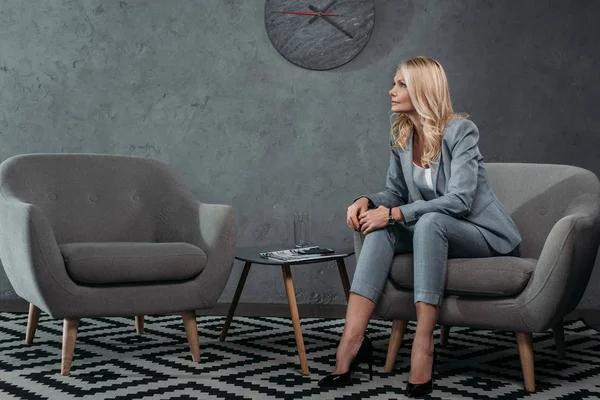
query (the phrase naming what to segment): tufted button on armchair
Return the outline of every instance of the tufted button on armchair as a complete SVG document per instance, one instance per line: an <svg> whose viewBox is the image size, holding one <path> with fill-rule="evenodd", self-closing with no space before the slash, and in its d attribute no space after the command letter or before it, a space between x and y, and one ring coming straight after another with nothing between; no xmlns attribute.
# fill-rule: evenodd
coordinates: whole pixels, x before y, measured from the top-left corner
<svg viewBox="0 0 600 400"><path fill-rule="evenodd" d="M465 326L486 329L515 331L526 390L531 392L535 390L532 332L544 332L552 327L559 356L564 356L564 339L563 318L576 308L586 288L595 262L600 240L600 182L594 173L581 168L563 165L488 163L486 167L490 183L495 193L515 221L523 238L520 248L521 257L508 256L474 259L449 259L445 294L440 311L439 322L442 326L442 343L447 340L450 326ZM416 318L413 296L413 271L412 254L399 254L394 257L390 275L378 304L376 314L393 320L385 370L389 372L393 369L408 321ZM362 235L355 234L355 250L358 258L362 244Z"/></svg>
<svg viewBox="0 0 600 400"><path fill-rule="evenodd" d="M64 320L61 374L69 375L79 321L83 317L135 316L138 334L143 331L143 316L149 314L181 313L193 360L200 360L195 310L213 307L223 290L232 268L237 230L233 208L226 205L205 204L195 201L187 188L160 162L138 157L90 154L32 154L12 157L0 164L0 256L8 278L18 295L30 302L26 342L31 345L41 311Z"/></svg>

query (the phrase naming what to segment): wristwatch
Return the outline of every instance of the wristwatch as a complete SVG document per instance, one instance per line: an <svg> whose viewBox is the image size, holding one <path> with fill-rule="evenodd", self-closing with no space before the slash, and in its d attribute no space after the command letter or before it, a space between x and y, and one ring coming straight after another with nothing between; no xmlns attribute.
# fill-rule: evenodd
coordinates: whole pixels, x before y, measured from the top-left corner
<svg viewBox="0 0 600 400"><path fill-rule="evenodd" d="M393 218L392 213L392 208L389 208L388 221L388 226L390 225L394 225L396 224L396 220Z"/></svg>

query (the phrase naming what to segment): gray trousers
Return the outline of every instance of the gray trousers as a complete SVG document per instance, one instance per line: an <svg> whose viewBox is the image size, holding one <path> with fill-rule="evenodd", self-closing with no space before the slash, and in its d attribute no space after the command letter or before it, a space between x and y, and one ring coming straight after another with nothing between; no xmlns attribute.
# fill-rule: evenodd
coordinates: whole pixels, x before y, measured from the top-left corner
<svg viewBox="0 0 600 400"><path fill-rule="evenodd" d="M357 263L350 291L377 303L389 274L394 254L412 252L414 263L414 302L423 302L435 305L441 304L446 281L448 258L472 258L489 257L501 255L490 247L481 232L470 222L458 219L442 213L431 212L425 214L412 226L401 223L371 232L366 235L356 235L362 242L362 248L357 255Z"/></svg>

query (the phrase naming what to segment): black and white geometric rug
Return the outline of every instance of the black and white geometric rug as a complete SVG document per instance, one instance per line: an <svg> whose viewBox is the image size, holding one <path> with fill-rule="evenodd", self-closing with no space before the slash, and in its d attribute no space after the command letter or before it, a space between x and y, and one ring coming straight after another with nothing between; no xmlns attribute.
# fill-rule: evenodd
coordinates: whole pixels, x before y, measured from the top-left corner
<svg viewBox="0 0 600 400"><path fill-rule="evenodd" d="M393 373L385 374L383 370L391 323L374 319L370 324L367 333L374 343L376 360L373 382L364 372L356 373L357 383L342 389L321 389L316 384L319 379L333 370L335 350L343 328L343 320L306 318L301 321L310 370L310 376L302 376L290 318L254 318L234 317L226 342L217 340L225 317L198 317L201 357L200 364L191 361L182 321L180 316L146 317L144 335L135 335L134 318L109 318L83 319L80 324L71 375L67 377L60 376L62 322L42 314L33 346L24 345L27 314L0 313L0 399L232 399L401 399L409 369L409 355L414 326L410 324ZM534 335L536 394L527 394L524 390L520 363L514 333L453 327L448 346L438 350L438 363L434 377L435 389L429 399L600 399L600 333L575 320L565 327L567 358L562 360L557 357L551 332Z"/></svg>

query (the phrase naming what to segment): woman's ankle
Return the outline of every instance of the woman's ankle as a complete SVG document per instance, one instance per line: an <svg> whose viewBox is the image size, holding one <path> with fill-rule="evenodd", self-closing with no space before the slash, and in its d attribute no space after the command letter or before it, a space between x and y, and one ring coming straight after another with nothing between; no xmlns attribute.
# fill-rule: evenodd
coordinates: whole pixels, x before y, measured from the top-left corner
<svg viewBox="0 0 600 400"><path fill-rule="evenodd" d="M429 354L433 354L434 346L434 342L433 335L426 334L422 335L415 334L415 336L413 339L413 348L419 351L423 351Z"/></svg>
<svg viewBox="0 0 600 400"><path fill-rule="evenodd" d="M341 340L336 352L336 365L335 374L345 373L349 368L352 361L356 356L359 350L363 340L364 336L352 337L346 337L342 336L342 340Z"/></svg>
<svg viewBox="0 0 600 400"><path fill-rule="evenodd" d="M358 344L362 343L362 342L364 338L364 331L358 332L348 332L344 331L341 338L340 342L345 344L352 345Z"/></svg>

